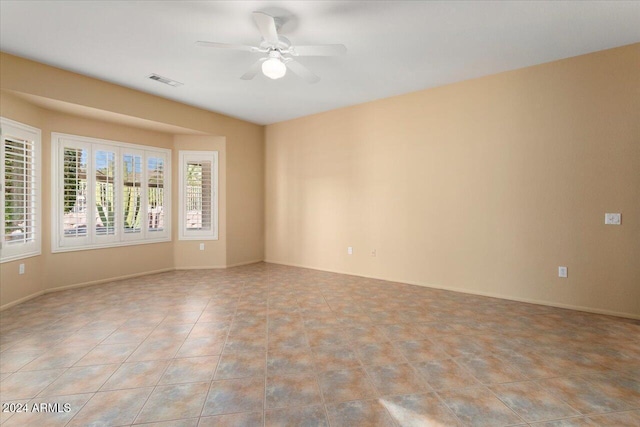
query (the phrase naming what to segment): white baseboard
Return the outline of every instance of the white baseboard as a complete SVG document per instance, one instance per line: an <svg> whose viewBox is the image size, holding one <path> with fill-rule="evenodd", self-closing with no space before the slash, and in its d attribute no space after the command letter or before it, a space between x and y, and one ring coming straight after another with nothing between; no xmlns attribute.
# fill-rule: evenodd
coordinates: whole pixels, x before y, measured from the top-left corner
<svg viewBox="0 0 640 427"><path fill-rule="evenodd" d="M241 266L253 264L263 262L261 258L260 260L254 260L237 263L233 264L221 265L199 266L194 266L176 267L175 270L178 271L196 270L217 269L223 269Z"/></svg>
<svg viewBox="0 0 640 427"><path fill-rule="evenodd" d="M51 288L36 292L32 294L6 304L0 306L0 311L2 311L19 304L45 294L61 291L77 288L90 286L138 277L166 272L175 270L172 268L161 269L124 275L75 284L62 286Z"/></svg>
<svg viewBox="0 0 640 427"><path fill-rule="evenodd" d="M62 286L39 291L16 300L0 306L0 311L2 311L24 302L45 294L77 288L95 285L132 278L172 271L194 270L215 269L222 269L258 263L263 261L262 259L238 263L230 265L210 266L181 267L179 268L167 268L118 276L75 284Z"/></svg>
<svg viewBox="0 0 640 427"><path fill-rule="evenodd" d="M263 259L258 259L260 260L255 260L237 263L227 265L226 267L229 268L235 267L248 265L253 264L260 263L264 261Z"/></svg>
<svg viewBox="0 0 640 427"><path fill-rule="evenodd" d="M615 311L590 307L568 304L558 303L550 301L508 296L493 293L483 292L461 288L450 287L439 285L408 281L403 279L369 276L336 270L332 270L303 265L269 260L263 262L268 263L309 269L328 272L367 278L407 284L468 294L488 297L519 302L534 304L585 312L626 318L640 320L640 314Z"/></svg>
<svg viewBox="0 0 640 427"><path fill-rule="evenodd" d="M219 269L223 269L227 267L223 265L212 265L210 266L197 266L177 267L173 269L176 271L181 271L198 270Z"/></svg>
<svg viewBox="0 0 640 427"><path fill-rule="evenodd" d="M4 310L42 295L54 292L100 284L137 277L177 270L181 271L188 270L215 269L221 269L253 264L261 262L329 272L335 273L408 284L425 287L494 298L553 307L632 319L640 320L640 314L630 313L562 303L533 299L508 296L498 294L432 284L428 284L398 279L354 274L350 272L326 269L310 266L292 263L288 263L270 260L255 260L228 265L220 266L204 266L173 268L162 269L126 275L52 288L37 292L6 304L0 306L0 311Z"/></svg>
<svg viewBox="0 0 640 427"><path fill-rule="evenodd" d="M42 295L46 293L43 291L39 291L11 302L0 306L0 311L2 311L14 306L32 299Z"/></svg>
<svg viewBox="0 0 640 427"><path fill-rule="evenodd" d="M52 288L45 290L44 293L48 293L83 287L90 286L112 282L143 276L157 274L171 271L175 271L172 267L144 272L135 273L108 278L68 285Z"/></svg>

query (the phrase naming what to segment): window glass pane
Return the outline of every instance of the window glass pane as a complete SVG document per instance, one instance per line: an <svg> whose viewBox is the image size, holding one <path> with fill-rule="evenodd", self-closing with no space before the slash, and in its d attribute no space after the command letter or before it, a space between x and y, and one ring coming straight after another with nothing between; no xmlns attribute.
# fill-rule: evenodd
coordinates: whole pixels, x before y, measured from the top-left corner
<svg viewBox="0 0 640 427"><path fill-rule="evenodd" d="M162 231L164 228L164 175L165 171L164 159L151 157L148 160L148 168L147 172L148 182L148 231Z"/></svg>
<svg viewBox="0 0 640 427"><path fill-rule="evenodd" d="M212 190L212 165L210 161L192 162L188 161L186 165L186 230L211 230L212 224L211 196Z"/></svg>
<svg viewBox="0 0 640 427"><path fill-rule="evenodd" d="M115 192L115 168L116 154L113 152L97 150L95 157L95 164L96 220L96 235L111 235L115 234L115 211L116 207Z"/></svg>
<svg viewBox="0 0 640 427"><path fill-rule="evenodd" d="M9 245L22 244L35 240L35 174L33 169L34 155L34 147L33 142L16 138L4 138L5 149L4 162L5 169L4 178L4 220L3 241Z"/></svg>
<svg viewBox="0 0 640 427"><path fill-rule="evenodd" d="M123 187L124 233L141 233L141 189L142 167L142 159L140 155L126 154L123 157Z"/></svg>
<svg viewBox="0 0 640 427"><path fill-rule="evenodd" d="M87 230L87 150L74 148L65 148L63 156L64 181L63 206L64 213L63 222L64 238L86 236Z"/></svg>

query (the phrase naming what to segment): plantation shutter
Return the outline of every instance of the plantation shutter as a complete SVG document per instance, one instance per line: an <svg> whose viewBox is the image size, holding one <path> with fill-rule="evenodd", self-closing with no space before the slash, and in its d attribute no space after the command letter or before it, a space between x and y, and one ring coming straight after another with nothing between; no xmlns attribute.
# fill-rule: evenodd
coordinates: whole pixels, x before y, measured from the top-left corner
<svg viewBox="0 0 640 427"><path fill-rule="evenodd" d="M58 196L62 201L58 218L61 223L62 234L60 244L62 246L74 246L89 243L88 232L93 225L92 210L92 195L90 191L90 167L89 162L90 156L89 145L76 141L64 141L60 148L59 157L61 165L63 184L62 192Z"/></svg>
<svg viewBox="0 0 640 427"><path fill-rule="evenodd" d="M116 148L105 145L103 146L94 144L92 148L94 153L92 173L93 177L93 189L95 201L93 207L93 215L95 219L95 232L94 241L98 243L111 242L116 241L116 235L120 233L117 227L119 214L119 199L116 194L118 190L118 178L117 174L118 152Z"/></svg>
<svg viewBox="0 0 640 427"><path fill-rule="evenodd" d="M143 219L144 215L143 204L144 195L146 187L143 179L144 153L136 150L128 150L123 152L122 185L123 221L122 225L125 239L139 239L143 237Z"/></svg>
<svg viewBox="0 0 640 427"><path fill-rule="evenodd" d="M203 152L193 151L180 151L180 239L217 239L217 165L218 153L214 151Z"/></svg>
<svg viewBox="0 0 640 427"><path fill-rule="evenodd" d="M147 191L148 231L151 233L159 233L165 231L165 213L166 209L165 196L165 189L167 181L166 172L166 158L156 155L150 155L147 159Z"/></svg>
<svg viewBox="0 0 640 427"><path fill-rule="evenodd" d="M2 261L6 261L40 253L40 237L41 231L40 216L40 189L39 172L37 168L39 158L40 131L36 129L2 118L2 147L1 151L2 163L1 169L3 178L1 195L3 224L0 242L2 250Z"/></svg>

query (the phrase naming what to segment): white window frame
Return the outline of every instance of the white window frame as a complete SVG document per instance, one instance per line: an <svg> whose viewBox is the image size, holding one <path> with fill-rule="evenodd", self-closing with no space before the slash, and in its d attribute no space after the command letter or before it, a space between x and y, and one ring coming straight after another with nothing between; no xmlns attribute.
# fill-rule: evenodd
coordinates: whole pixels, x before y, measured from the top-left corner
<svg viewBox="0 0 640 427"><path fill-rule="evenodd" d="M0 117L0 132L2 140L0 147L0 215L2 219L2 239L0 239L0 263L41 255L42 233L42 182L41 177L42 165L41 130L33 127L4 117ZM33 202L34 220L34 237L26 243L9 245L4 243L5 197L5 161L5 147L4 140L5 136L28 140L33 143L33 160L31 168L35 185L31 194Z"/></svg>
<svg viewBox="0 0 640 427"><path fill-rule="evenodd" d="M218 151L201 151L179 150L179 240L219 240L218 226L218 171L219 167L218 160ZM212 219L212 225L211 230L190 230L186 228L186 219L187 215L186 206L187 185L186 168L187 162L194 162L206 161L210 161L212 165L211 205Z"/></svg>
<svg viewBox="0 0 640 427"><path fill-rule="evenodd" d="M171 241L171 150L155 147L60 133L51 133L52 181L52 213L51 217L52 237L51 242L52 252L61 252L156 243ZM87 214L87 236L64 239L63 215L64 193L62 164L64 149L74 147L87 149L87 207L95 207L95 151L114 151L116 155L114 187L115 191L114 199L116 208L115 215L115 233L111 235L97 235L95 228L95 219L93 214ZM122 175L124 154L132 154L141 155L141 208L144 218L141 222L141 231L133 235L124 232L123 188ZM163 183L164 212L162 231L149 230L148 222L149 206L147 188L149 184L147 170L149 158L160 158L164 160Z"/></svg>

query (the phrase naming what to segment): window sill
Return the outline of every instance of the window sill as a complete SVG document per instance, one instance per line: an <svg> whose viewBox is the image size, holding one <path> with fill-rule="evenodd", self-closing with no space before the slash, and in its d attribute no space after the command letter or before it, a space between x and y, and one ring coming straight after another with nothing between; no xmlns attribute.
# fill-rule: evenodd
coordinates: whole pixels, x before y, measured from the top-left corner
<svg viewBox="0 0 640 427"><path fill-rule="evenodd" d="M4 257L0 260L0 264L16 261L24 259L38 256L42 255L41 249L37 251L22 254L18 254Z"/></svg>
<svg viewBox="0 0 640 427"><path fill-rule="evenodd" d="M52 253L59 253L81 251L100 249L105 249L149 244L164 243L171 242L171 238L165 236L165 238L137 240L113 243L97 244L77 246L61 247L52 247Z"/></svg>

